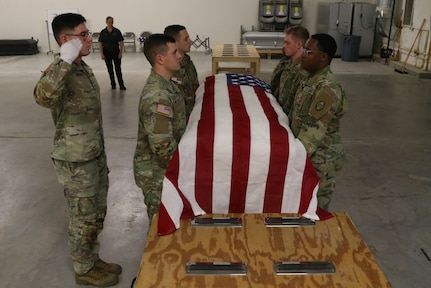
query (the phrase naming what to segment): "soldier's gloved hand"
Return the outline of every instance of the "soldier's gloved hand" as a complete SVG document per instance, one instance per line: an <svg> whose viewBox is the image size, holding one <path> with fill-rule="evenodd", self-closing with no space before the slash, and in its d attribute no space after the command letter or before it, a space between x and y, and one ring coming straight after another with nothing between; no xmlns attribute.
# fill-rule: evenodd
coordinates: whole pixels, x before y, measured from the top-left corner
<svg viewBox="0 0 431 288"><path fill-rule="evenodd" d="M60 58L64 61L70 64L77 58L79 54L82 47L82 42L78 39L73 39L61 45L60 52Z"/></svg>

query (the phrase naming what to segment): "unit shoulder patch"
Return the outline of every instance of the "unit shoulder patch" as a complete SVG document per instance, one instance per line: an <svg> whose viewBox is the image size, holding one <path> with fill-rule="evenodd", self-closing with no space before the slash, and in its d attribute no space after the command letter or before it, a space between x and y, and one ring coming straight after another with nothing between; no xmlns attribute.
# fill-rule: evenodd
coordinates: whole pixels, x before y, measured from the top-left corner
<svg viewBox="0 0 431 288"><path fill-rule="evenodd" d="M313 117L317 119L321 118L324 115L328 112L335 100L334 97L334 91L329 87L324 87L324 88L320 90L316 96L311 104L309 113Z"/></svg>

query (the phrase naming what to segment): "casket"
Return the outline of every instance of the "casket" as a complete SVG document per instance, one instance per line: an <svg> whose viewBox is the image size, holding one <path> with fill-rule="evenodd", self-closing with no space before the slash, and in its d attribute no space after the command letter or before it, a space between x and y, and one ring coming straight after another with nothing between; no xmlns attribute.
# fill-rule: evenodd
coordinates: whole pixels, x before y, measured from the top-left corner
<svg viewBox="0 0 431 288"><path fill-rule="evenodd" d="M241 43L247 45L254 45L257 50L264 49L282 49L284 41L285 35L283 32L274 32L254 31L249 31L251 32L246 32L242 34Z"/></svg>
<svg viewBox="0 0 431 288"><path fill-rule="evenodd" d="M195 106L188 120L187 128L167 169L163 184L161 207L159 212L158 235L168 234L179 228L180 219L189 218L207 213L298 213L305 217L315 220L321 219L317 210L318 177L302 143L293 136L288 124L288 118L271 93L269 86L261 80L251 75L233 74L217 74L208 77L201 83L196 93Z"/></svg>

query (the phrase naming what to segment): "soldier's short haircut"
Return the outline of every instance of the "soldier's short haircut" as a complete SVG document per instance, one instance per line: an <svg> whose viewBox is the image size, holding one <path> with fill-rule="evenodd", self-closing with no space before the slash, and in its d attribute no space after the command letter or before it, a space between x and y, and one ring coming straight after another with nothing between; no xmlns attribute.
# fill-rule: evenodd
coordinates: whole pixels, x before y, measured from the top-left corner
<svg viewBox="0 0 431 288"><path fill-rule="evenodd" d="M86 22L86 20L82 15L74 13L64 13L66 14L61 14L56 16L53 20L51 24L53 33L56 40L59 45L61 45L60 39L60 35L66 31L76 29L74 28L78 26L81 24Z"/></svg>
<svg viewBox="0 0 431 288"><path fill-rule="evenodd" d="M320 33L311 36L311 38L316 40L318 42L317 45L320 51L321 51L328 54L329 58L329 63L331 63L332 59L333 58L335 54L337 49L337 45L336 42L333 37L328 34Z"/></svg>
<svg viewBox="0 0 431 288"><path fill-rule="evenodd" d="M285 34L290 34L296 39L301 41L303 45L304 45L307 40L308 40L310 36L308 31L305 27L301 26L291 26L285 30Z"/></svg>
<svg viewBox="0 0 431 288"><path fill-rule="evenodd" d="M178 24L173 24L175 25L170 25L168 26L164 29L164 33L165 35L169 35L177 39L179 36L180 31L187 29L183 26Z"/></svg>
<svg viewBox="0 0 431 288"><path fill-rule="evenodd" d="M144 53L147 59L152 66L154 65L155 61L156 55L160 54L165 55L168 50L168 43L176 43L176 41L172 36L158 33L154 34L152 34L145 40L144 45Z"/></svg>
<svg viewBox="0 0 431 288"><path fill-rule="evenodd" d="M106 22L108 22L108 20L112 19L113 21L113 17L111 16L107 16L106 18Z"/></svg>

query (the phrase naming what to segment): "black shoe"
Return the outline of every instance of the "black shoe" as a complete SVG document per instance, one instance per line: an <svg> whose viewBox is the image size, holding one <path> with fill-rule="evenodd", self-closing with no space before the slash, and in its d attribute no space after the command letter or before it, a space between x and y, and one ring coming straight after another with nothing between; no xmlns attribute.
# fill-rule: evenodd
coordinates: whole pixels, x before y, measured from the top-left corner
<svg viewBox="0 0 431 288"><path fill-rule="evenodd" d="M122 86L121 85L120 90L126 90L128 89L124 86Z"/></svg>
<svg viewBox="0 0 431 288"><path fill-rule="evenodd" d="M111 87L113 90L117 88L115 87L117 86L113 85Z"/></svg>

